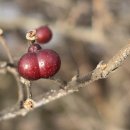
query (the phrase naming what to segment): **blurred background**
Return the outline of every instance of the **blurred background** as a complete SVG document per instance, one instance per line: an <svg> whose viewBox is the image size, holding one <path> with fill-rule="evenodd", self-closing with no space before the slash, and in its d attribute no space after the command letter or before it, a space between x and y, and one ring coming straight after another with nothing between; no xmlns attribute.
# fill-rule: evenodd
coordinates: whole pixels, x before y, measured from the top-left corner
<svg viewBox="0 0 130 130"><path fill-rule="evenodd" d="M50 43L49 43L41 47L56 50L60 55L62 62L61 69L55 77L64 80L69 81L73 76L77 74L77 70L79 69L81 77L93 70L100 61L102 60L107 62L115 53L128 43L130 32L130 0L32 0L0 0L0 26L4 31L4 35L10 48L16 64L21 56L26 52L28 46L25 37L26 32L41 25L48 25L52 30L54 35ZM94 83L87 87L83 88L78 92L62 98L48 104L31 112L26 116L0 122L0 130L129 130L130 128L130 67L130 58L128 58L126 62L114 73L113 73L106 79ZM5 75L0 75L0 110L3 110L14 105L17 100L18 94L15 78L9 73ZM51 89L58 89L58 85L52 81L43 79L33 82L32 87L33 95L33 99L37 100L38 99ZM0 44L0 60L3 61L8 60L7 56L4 51L4 50Z"/></svg>

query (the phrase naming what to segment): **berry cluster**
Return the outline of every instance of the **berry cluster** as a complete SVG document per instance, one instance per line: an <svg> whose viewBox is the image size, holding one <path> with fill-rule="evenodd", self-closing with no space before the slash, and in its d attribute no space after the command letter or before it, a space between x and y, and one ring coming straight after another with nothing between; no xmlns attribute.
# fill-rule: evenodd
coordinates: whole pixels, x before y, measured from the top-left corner
<svg viewBox="0 0 130 130"><path fill-rule="evenodd" d="M52 33L48 26L43 26L36 29L36 37L35 41L37 42L32 43L28 49L28 52L23 55L20 59L18 63L18 71L21 76L29 80L36 80L42 78L47 78L51 77L57 73L60 68L61 62L59 55L54 51L50 49L42 49L40 45L38 44L44 44L50 41L52 37Z"/></svg>

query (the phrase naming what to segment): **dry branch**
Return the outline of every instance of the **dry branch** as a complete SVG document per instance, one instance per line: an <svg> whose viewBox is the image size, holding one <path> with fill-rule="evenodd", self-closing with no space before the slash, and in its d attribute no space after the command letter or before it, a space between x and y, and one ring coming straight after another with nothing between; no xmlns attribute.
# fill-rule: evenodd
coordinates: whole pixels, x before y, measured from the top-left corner
<svg viewBox="0 0 130 130"><path fill-rule="evenodd" d="M34 102L32 102L31 107L31 109L27 109L18 107L18 108L12 111L5 111L5 112L0 114L0 120L5 120L9 119L14 118L21 115L22 116L24 116L29 112L52 101L53 101L67 95L77 91L79 90L79 88L85 87L97 80L105 78L107 78L108 75L116 69L119 68L124 61L130 53L130 44L128 44L128 45L119 51L113 58L108 61L108 63L104 63L101 61L93 71L89 74L82 78L78 77L79 76L74 76L71 81L66 84L65 84L58 82L61 86L61 89L57 90L50 90L43 98L38 101ZM7 68L6 66L3 68ZM17 73L16 69L15 70ZM65 89L62 89L63 88Z"/></svg>

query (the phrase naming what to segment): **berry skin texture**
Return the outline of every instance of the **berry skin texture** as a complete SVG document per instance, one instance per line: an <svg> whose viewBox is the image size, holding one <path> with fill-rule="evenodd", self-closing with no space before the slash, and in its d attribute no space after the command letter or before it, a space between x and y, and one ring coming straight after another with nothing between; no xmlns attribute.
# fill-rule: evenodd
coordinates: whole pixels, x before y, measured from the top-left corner
<svg viewBox="0 0 130 130"><path fill-rule="evenodd" d="M52 39L52 33L51 29L47 26L42 26L36 29L36 38L38 43L43 44L44 44L48 42Z"/></svg>
<svg viewBox="0 0 130 130"><path fill-rule="evenodd" d="M36 80L42 78L49 78L56 74L60 68L61 64L61 61L59 55L54 51L50 49L45 49L43 50L38 50L35 52L29 52L22 56L18 63L18 71L21 76L29 80Z"/></svg>
<svg viewBox="0 0 130 130"><path fill-rule="evenodd" d="M60 68L61 64L61 61L59 56L55 51L48 49L44 49L46 50L39 51L39 53L37 53L37 57L39 65L40 74L42 78L47 78L51 77L55 74L57 73Z"/></svg>
<svg viewBox="0 0 130 130"><path fill-rule="evenodd" d="M37 59L36 53L26 53L26 54L22 56L18 64L18 71L20 75L26 79L31 80L36 80L41 78L39 70L39 67Z"/></svg>

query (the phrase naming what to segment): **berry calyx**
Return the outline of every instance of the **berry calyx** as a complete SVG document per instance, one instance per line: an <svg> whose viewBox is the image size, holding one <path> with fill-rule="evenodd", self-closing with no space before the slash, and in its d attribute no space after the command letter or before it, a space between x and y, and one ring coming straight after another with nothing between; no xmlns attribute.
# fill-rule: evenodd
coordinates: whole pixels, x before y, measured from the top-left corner
<svg viewBox="0 0 130 130"><path fill-rule="evenodd" d="M28 51L25 55L24 54L21 58L18 63L18 71L21 76L29 80L36 80L42 78L47 78L51 77L57 73L60 68L61 64L61 61L59 55L54 51L50 49L38 50L32 49L31 52L29 48L29 52ZM34 45L30 47L30 48L33 48L34 46ZM32 51L32 50L36 50L34 51Z"/></svg>
<svg viewBox="0 0 130 130"><path fill-rule="evenodd" d="M35 43L36 44L33 44L28 48L28 52L37 52L37 51L42 49L40 45Z"/></svg>
<svg viewBox="0 0 130 130"><path fill-rule="evenodd" d="M37 42L42 44L43 43L44 44L50 41L52 37L52 33L51 29L47 26L42 26L36 29L36 36Z"/></svg>

